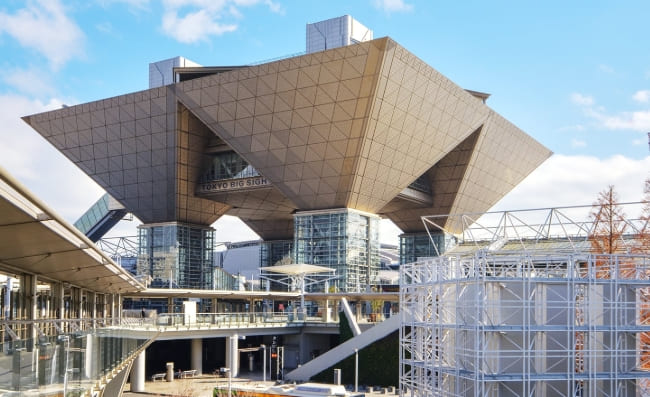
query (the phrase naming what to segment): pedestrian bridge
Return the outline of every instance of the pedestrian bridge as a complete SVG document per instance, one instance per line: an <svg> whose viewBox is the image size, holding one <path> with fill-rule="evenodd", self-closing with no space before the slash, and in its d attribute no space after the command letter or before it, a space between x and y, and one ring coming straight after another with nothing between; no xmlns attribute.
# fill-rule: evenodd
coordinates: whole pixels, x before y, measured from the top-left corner
<svg viewBox="0 0 650 397"><path fill-rule="evenodd" d="M244 313L199 313L194 315L162 313L143 318L129 317L123 317L112 327L123 331L136 338L149 338L156 334L156 340L187 339L214 337L229 337L235 335L243 336L248 335L278 335L299 333L306 327L310 327L310 332L334 334L338 334L338 317L333 317L328 319L320 316L305 316L298 314L280 312L258 313L242 312Z"/></svg>

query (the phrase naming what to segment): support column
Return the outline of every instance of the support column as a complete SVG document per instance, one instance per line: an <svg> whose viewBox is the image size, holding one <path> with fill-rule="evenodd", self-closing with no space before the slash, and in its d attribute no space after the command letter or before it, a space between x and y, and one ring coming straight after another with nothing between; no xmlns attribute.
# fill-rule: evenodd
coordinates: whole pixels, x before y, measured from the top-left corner
<svg viewBox="0 0 650 397"><path fill-rule="evenodd" d="M88 333L86 336L85 354L84 361L84 365L85 377L89 379L94 379L93 367L94 350L93 352L94 347L93 338L94 337L92 333Z"/></svg>
<svg viewBox="0 0 650 397"><path fill-rule="evenodd" d="M90 306L90 317L92 329L96 329L97 309L97 294L94 292L90 292L90 290L87 294L87 299Z"/></svg>
<svg viewBox="0 0 650 397"><path fill-rule="evenodd" d="M144 350L136 357L132 365L130 377L130 384L131 392L145 392L145 354L146 350Z"/></svg>
<svg viewBox="0 0 650 397"><path fill-rule="evenodd" d="M118 324L121 324L122 313L123 303L123 298L121 294L117 294L117 301L118 299L117 306L117 312Z"/></svg>
<svg viewBox="0 0 650 397"><path fill-rule="evenodd" d="M53 283L53 301L54 311L53 318L56 318L58 320L63 320L65 317L65 301L64 297L65 293L63 284L60 282L56 282L58 283ZM59 321L58 325L62 331L64 327L63 321Z"/></svg>
<svg viewBox="0 0 650 397"><path fill-rule="evenodd" d="M97 304L99 307L99 312L97 313L98 317L104 320L103 324L107 323L105 322L106 316L106 295L104 294L98 294L97 296L97 300L98 300Z"/></svg>
<svg viewBox="0 0 650 397"><path fill-rule="evenodd" d="M109 303L109 307L111 322L112 326L116 324L116 319L117 317L115 311L115 294L112 294L108 295L110 301Z"/></svg>
<svg viewBox="0 0 650 397"><path fill-rule="evenodd" d="M21 277L21 284L20 288L24 304L23 306L24 314L23 319L29 321L26 327L26 333L22 338L29 339L32 344L36 336L36 331L34 327L34 321L37 317L37 295L36 297L37 289L37 276L33 275L23 274Z"/></svg>
<svg viewBox="0 0 650 397"><path fill-rule="evenodd" d="M238 334L234 334L231 336L226 338L226 366L230 369L232 377L238 377L239 365L238 338Z"/></svg>
<svg viewBox="0 0 650 397"><path fill-rule="evenodd" d="M81 292L80 288L76 287L71 287L71 299L70 318L78 321L81 317Z"/></svg>
<svg viewBox="0 0 650 397"><path fill-rule="evenodd" d="M361 310L361 305L362 305L361 301L356 301L355 304L355 317L357 322L359 322L360 321L362 317Z"/></svg>
<svg viewBox="0 0 650 397"><path fill-rule="evenodd" d="M11 317L11 301L13 278L7 276L5 293L4 300L3 312L5 320L9 320Z"/></svg>
<svg viewBox="0 0 650 397"><path fill-rule="evenodd" d="M191 369L196 370L198 375L202 375L202 339L192 339L191 346Z"/></svg>

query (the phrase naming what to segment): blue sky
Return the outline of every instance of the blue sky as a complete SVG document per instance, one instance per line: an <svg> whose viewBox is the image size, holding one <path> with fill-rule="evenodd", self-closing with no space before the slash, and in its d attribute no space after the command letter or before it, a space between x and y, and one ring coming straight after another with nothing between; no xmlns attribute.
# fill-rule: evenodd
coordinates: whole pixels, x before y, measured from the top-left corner
<svg viewBox="0 0 650 397"><path fill-rule="evenodd" d="M0 5L0 136L0 164L70 221L75 220L103 191L20 120L21 116L59 107L103 98L148 88L148 63L180 55L204 65L230 65L256 63L305 51L305 24L347 14L374 30L375 37L389 36L464 88L492 93L488 105L549 148L556 154L496 206L495 210L593 203L598 192L613 183L624 201L636 201L642 198L643 180L650 177L650 159L647 134L650 130L650 42L647 31L650 1L607 1L571 2L472 1L458 2L401 0L311 1L254 0L172 0L22 1L4 0ZM231 219L215 225L232 240L255 237ZM385 241L394 241L394 230L387 229Z"/></svg>

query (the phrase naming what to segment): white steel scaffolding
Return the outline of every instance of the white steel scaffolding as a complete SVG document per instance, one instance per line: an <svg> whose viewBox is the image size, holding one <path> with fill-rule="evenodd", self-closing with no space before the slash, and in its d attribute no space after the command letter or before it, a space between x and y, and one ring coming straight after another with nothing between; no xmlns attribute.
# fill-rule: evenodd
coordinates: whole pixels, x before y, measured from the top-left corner
<svg viewBox="0 0 650 397"><path fill-rule="evenodd" d="M650 364L650 254L637 251L634 236L647 228L647 221L622 221L627 225L623 253L601 254L591 250L592 224L571 222L561 209L546 210L541 223L536 226L524 223L521 213L501 213L497 218L500 226L490 229L478 226L475 220L455 236L461 238L458 247L441 256L401 266L400 311L402 325L400 331L400 396L425 396L649 396ZM425 224L438 230L444 230L431 218L424 218ZM479 229L490 231L479 239L469 237L481 234ZM462 224L464 214L454 222Z"/></svg>

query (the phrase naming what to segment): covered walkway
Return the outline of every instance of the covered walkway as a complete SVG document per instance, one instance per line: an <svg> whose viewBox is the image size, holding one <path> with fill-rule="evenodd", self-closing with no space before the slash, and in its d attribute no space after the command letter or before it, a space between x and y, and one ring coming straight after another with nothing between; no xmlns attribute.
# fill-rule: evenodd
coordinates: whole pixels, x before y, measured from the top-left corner
<svg viewBox="0 0 650 397"><path fill-rule="evenodd" d="M0 391L41 394L65 394L72 391L80 394L101 393L108 389L120 390L133 362L152 340L129 337L119 330L106 327L120 322L121 312L120 302L122 294L133 294L146 288L101 251L79 231L56 214L0 167L0 302L2 309L0 313Z"/></svg>

